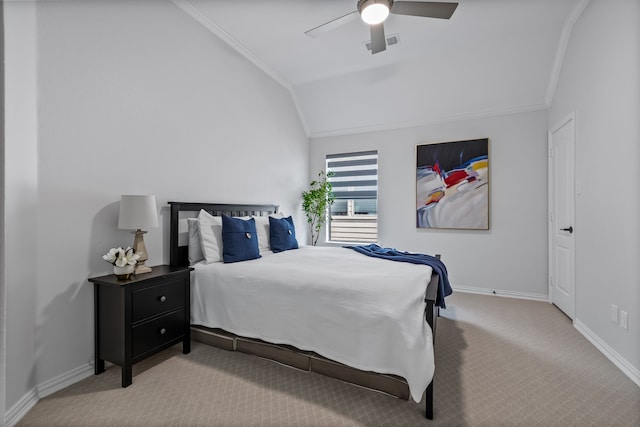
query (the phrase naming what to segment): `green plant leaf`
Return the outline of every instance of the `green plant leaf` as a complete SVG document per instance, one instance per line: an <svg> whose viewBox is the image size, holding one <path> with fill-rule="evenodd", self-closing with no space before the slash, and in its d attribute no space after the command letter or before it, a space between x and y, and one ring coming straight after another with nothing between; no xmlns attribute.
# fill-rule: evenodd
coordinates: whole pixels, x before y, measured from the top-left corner
<svg viewBox="0 0 640 427"><path fill-rule="evenodd" d="M327 179L335 174L331 171L325 172L320 170L317 180L312 180L309 185L309 190L302 193L302 208L305 214L311 234L312 245L316 245L322 226L326 223L328 216L330 206L334 204L335 198L332 192L332 185Z"/></svg>

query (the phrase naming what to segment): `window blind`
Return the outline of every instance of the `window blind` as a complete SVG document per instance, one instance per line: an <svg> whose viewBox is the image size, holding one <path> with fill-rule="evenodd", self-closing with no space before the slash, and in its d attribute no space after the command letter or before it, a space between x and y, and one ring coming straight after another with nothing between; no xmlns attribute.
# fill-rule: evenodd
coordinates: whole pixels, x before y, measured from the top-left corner
<svg viewBox="0 0 640 427"><path fill-rule="evenodd" d="M334 174L329 180L333 188L333 194L336 199L377 199L377 151L364 151L366 152L345 153L329 155L326 156L326 169Z"/></svg>

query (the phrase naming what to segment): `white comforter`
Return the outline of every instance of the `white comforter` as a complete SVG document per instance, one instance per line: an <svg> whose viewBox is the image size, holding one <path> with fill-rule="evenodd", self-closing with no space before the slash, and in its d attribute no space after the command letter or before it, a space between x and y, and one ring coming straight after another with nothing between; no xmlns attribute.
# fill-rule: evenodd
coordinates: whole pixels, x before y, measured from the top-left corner
<svg viewBox="0 0 640 427"><path fill-rule="evenodd" d="M431 275L431 267L372 258L344 248L303 246L299 249L274 254L269 252L259 259L229 264L217 263L196 265L192 289L192 324L221 329L243 336L260 339L274 343L292 345L302 350L313 351L328 358L362 370L398 375L407 379L412 397L418 403L434 374L434 361L431 330L424 318L424 294Z"/></svg>

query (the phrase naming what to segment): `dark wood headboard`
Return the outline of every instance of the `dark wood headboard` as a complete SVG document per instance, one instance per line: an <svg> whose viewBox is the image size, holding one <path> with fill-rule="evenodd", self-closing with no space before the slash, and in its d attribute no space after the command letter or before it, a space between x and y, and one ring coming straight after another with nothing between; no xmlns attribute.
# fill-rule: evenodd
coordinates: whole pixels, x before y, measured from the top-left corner
<svg viewBox="0 0 640 427"><path fill-rule="evenodd" d="M223 214L231 216L265 216L278 212L279 205L251 204L231 204L211 203L189 202L168 202L171 207L170 224L170 266L186 266L189 264L188 257L188 246L180 246L179 241L179 226L180 212L187 212L192 215L185 217L196 217L202 208L214 216L220 216Z"/></svg>

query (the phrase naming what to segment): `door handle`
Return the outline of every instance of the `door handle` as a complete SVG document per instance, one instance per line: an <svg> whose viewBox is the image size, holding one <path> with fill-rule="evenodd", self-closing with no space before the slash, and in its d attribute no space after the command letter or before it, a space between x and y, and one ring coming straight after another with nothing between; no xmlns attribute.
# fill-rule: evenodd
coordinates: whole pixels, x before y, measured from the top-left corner
<svg viewBox="0 0 640 427"><path fill-rule="evenodd" d="M570 233L570 234L573 233L573 227L571 226L567 227L569 228L564 228L560 230L562 231L566 231Z"/></svg>

